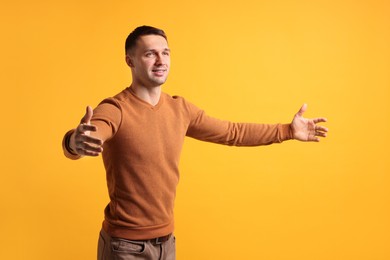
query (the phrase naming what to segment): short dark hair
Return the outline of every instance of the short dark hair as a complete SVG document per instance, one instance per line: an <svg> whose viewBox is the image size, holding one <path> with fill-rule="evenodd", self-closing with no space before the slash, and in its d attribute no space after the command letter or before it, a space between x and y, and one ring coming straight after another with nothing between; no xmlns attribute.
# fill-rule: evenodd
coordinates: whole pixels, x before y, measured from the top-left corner
<svg viewBox="0 0 390 260"><path fill-rule="evenodd" d="M140 26L133 30L128 36L125 43L125 51L126 53L130 50L134 48L136 46L136 42L139 37L146 35L158 35L164 37L167 41L167 37L164 31L160 29L150 26L142 25L144 26Z"/></svg>

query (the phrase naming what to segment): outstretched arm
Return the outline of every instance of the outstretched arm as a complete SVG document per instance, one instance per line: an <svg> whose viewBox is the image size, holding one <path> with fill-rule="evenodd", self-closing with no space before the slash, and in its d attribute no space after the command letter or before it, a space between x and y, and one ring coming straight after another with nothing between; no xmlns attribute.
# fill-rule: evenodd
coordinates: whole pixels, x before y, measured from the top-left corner
<svg viewBox="0 0 390 260"><path fill-rule="evenodd" d="M322 117L317 118L309 119L303 117L304 112L307 110L307 106L305 103L300 109L296 115L295 115L291 124L292 133L294 139L301 141L310 141L319 142L321 137L326 137L328 130L326 127L316 124L323 122L327 122L327 119Z"/></svg>

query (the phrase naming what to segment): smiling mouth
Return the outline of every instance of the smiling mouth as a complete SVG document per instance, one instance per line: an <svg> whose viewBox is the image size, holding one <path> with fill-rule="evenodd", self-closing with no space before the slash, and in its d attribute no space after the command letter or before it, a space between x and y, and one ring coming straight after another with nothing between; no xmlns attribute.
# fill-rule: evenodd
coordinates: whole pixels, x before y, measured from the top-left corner
<svg viewBox="0 0 390 260"><path fill-rule="evenodd" d="M160 76L158 77L163 76L164 76L164 75L167 70L165 69L154 69L156 70L152 70L152 71L155 76Z"/></svg>

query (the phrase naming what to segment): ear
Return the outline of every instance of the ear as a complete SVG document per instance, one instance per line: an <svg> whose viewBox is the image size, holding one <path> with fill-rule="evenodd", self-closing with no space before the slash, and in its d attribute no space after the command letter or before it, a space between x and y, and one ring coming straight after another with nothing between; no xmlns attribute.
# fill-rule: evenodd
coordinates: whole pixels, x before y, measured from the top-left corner
<svg viewBox="0 0 390 260"><path fill-rule="evenodd" d="M129 67L134 67L132 60L132 59L129 54L126 54L125 58L126 62Z"/></svg>

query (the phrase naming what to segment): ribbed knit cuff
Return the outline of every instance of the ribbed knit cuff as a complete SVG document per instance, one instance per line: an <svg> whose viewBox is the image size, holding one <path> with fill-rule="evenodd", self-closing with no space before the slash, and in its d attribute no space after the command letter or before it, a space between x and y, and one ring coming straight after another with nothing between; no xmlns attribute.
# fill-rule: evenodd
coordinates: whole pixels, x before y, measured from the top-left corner
<svg viewBox="0 0 390 260"><path fill-rule="evenodd" d="M279 141L284 141L293 139L293 135L292 131L291 124L281 124L281 129L280 127L281 132L281 136L280 134L281 140Z"/></svg>
<svg viewBox="0 0 390 260"><path fill-rule="evenodd" d="M62 142L62 146L64 154L67 158L74 160L76 160L82 157L83 156L73 153L72 150L70 148L69 144L71 135L72 135L75 130L73 129L69 131L68 131L65 135Z"/></svg>

